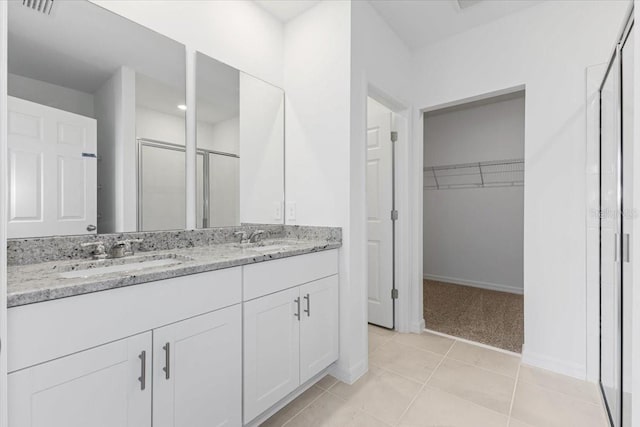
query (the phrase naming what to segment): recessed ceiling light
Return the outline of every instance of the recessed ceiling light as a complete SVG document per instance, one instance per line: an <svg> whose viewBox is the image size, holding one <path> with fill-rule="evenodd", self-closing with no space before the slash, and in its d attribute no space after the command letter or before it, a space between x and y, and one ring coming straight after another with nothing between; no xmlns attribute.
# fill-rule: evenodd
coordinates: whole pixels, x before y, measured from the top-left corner
<svg viewBox="0 0 640 427"><path fill-rule="evenodd" d="M181 104L177 106L177 108L183 111L186 111L187 110L187 106L183 104Z"/></svg>

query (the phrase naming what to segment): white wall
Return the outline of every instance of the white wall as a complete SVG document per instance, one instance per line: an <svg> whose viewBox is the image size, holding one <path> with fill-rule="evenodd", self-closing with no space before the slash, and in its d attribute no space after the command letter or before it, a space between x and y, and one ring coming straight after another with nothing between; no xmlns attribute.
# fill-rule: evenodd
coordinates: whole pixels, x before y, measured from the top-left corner
<svg viewBox="0 0 640 427"><path fill-rule="evenodd" d="M285 59L284 78L287 103L286 150L286 181L287 201L296 203L297 211L296 223L342 226L343 230L343 244L340 257L340 358L334 374L346 382L354 381L367 370L367 314L365 169L366 159L366 104L370 85L397 107L410 98L410 52L367 2L326 2L320 3L285 26ZM406 142L399 150L406 155L409 148ZM400 171L401 179L409 171L406 167ZM408 287L408 278L402 282Z"/></svg>
<svg viewBox="0 0 640 427"><path fill-rule="evenodd" d="M424 278L517 293L523 293L523 238L524 216L524 187L509 187L424 190L423 270ZM424 120L424 162L426 166L437 166L497 160L519 159L524 157L525 100L523 93L494 99L489 103L478 103L427 113ZM430 319L425 319L428 327Z"/></svg>
<svg viewBox="0 0 640 427"><path fill-rule="evenodd" d="M284 95L282 90L244 73L240 73L240 106L239 122L235 122L239 131L239 152L240 158L239 167L240 179L239 183L240 223L282 223L283 216L282 207L284 200L285 171L284 156ZM234 165L227 161L228 167ZM221 126L217 123L216 128Z"/></svg>
<svg viewBox="0 0 640 427"><path fill-rule="evenodd" d="M199 148L207 149L215 151L219 151L227 153L240 154L240 118L239 115L216 123L212 125L204 122L198 122L197 144ZM280 141L281 143L283 135L281 135Z"/></svg>
<svg viewBox="0 0 640 427"><path fill-rule="evenodd" d="M494 98L490 101L475 103L427 113L424 122L424 166L437 166L486 161L520 159L524 157L525 99L523 93L519 92L508 96Z"/></svg>
<svg viewBox="0 0 640 427"><path fill-rule="evenodd" d="M307 225L318 224L343 227L343 246L340 252L340 336L340 360L337 375L343 379L349 380L354 370L365 370L355 365L364 363L360 354L366 346L366 339L361 332L353 332L353 317L360 317L362 310L352 299L354 294L365 283L351 281L350 272L349 200L350 160L349 148L350 128L350 93L351 15L349 2L322 2L285 25L284 85L286 98L286 183L287 201L297 203L296 223Z"/></svg>
<svg viewBox="0 0 640 427"><path fill-rule="evenodd" d="M8 74L8 83L9 95L48 106L88 117L94 117L94 102L93 95L91 94L37 80L14 74Z"/></svg>
<svg viewBox="0 0 640 427"><path fill-rule="evenodd" d="M575 376L584 377L586 363L585 290L585 224L586 212L584 171L585 159L585 70L587 66L605 61L624 15L626 3L610 1L576 1L572 2L547 2L419 50L414 57L415 107L427 108L512 87L526 85L524 253L525 331L524 361ZM420 129L422 123L416 123L416 130ZM414 144L423 144L417 137Z"/></svg>
<svg viewBox="0 0 640 427"><path fill-rule="evenodd" d="M202 1L192 0L166 0L150 3L145 0L91 0L96 4L128 18L227 64L263 79L278 86L283 86L283 25L264 10L249 0Z"/></svg>
<svg viewBox="0 0 640 427"><path fill-rule="evenodd" d="M181 145L185 145L185 118L179 116L165 113L136 105L136 138L152 139L158 141Z"/></svg>
<svg viewBox="0 0 640 427"><path fill-rule="evenodd" d="M185 145L185 119L181 116L169 114L143 107L136 106L136 138L154 139L158 141L181 145ZM198 148L224 152L228 153L239 154L239 118L237 116L214 124L201 121L197 122L197 144Z"/></svg>
<svg viewBox="0 0 640 427"><path fill-rule="evenodd" d="M98 233L137 231L137 201L135 187L136 179L135 124L135 72L131 69L122 66L94 95L94 108L97 121L97 144L100 161L98 169L98 212L100 216L98 222Z"/></svg>

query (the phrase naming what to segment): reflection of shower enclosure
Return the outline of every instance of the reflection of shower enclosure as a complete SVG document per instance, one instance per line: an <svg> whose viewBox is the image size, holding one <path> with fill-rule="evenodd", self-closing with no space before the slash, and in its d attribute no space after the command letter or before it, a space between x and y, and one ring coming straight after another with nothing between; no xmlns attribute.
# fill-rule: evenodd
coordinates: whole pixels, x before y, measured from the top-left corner
<svg viewBox="0 0 640 427"><path fill-rule="evenodd" d="M239 225L239 155L201 149L197 149L197 228L217 227Z"/></svg>
<svg viewBox="0 0 640 427"><path fill-rule="evenodd" d="M185 229L185 201L186 197L185 174L185 146L154 140L139 138L138 146L138 230L145 231L167 229ZM226 226L239 224L239 157L233 154L197 149L197 195L198 209L197 219L199 227Z"/></svg>

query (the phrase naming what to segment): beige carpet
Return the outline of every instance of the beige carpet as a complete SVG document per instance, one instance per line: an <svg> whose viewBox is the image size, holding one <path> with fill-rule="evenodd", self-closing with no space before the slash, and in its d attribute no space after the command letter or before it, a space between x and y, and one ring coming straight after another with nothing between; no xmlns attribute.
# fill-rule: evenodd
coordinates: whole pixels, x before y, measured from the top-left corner
<svg viewBox="0 0 640 427"><path fill-rule="evenodd" d="M428 280L424 280L424 314L427 328L436 331L515 352L521 353L524 334L523 296L515 294L495 291Z"/></svg>

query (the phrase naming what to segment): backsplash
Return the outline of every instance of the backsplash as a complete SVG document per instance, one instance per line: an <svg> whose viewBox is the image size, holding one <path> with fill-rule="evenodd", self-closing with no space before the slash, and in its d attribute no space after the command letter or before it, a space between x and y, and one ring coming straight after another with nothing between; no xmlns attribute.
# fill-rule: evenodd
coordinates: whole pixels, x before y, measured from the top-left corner
<svg viewBox="0 0 640 427"><path fill-rule="evenodd" d="M7 265L22 265L53 261L91 258L92 248L82 248L81 243L102 241L108 249L116 242L123 239L143 239L143 242L133 245L134 250L142 252L206 246L234 242L239 240L233 233L240 231L264 230L265 234L260 238L265 239L285 239L316 240L333 242L342 240L342 232L340 227L326 227L258 224L248 224L238 227L211 228L205 229L122 233L91 235L58 236L22 239L8 239L7 244Z"/></svg>

